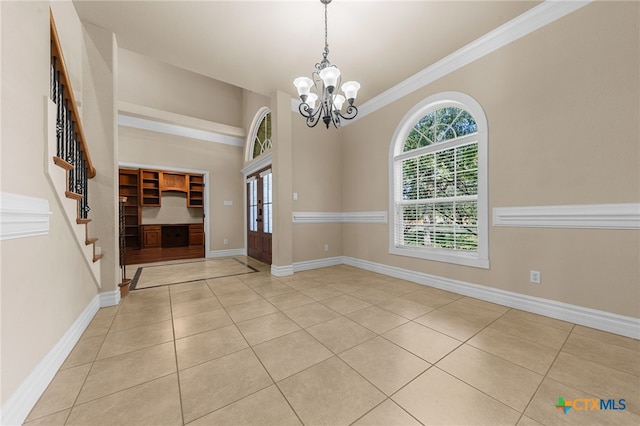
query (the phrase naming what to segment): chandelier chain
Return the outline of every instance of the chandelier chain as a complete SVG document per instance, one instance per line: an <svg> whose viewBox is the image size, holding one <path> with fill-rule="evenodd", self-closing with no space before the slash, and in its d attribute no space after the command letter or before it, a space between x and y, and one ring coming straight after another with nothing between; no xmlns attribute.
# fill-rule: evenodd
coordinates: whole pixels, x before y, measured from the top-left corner
<svg viewBox="0 0 640 426"><path fill-rule="evenodd" d="M328 3L324 3L325 9L325 23L324 21L325 27L325 40L324 57L325 61L327 58L329 53L328 40Z"/></svg>
<svg viewBox="0 0 640 426"><path fill-rule="evenodd" d="M341 85L340 70L328 60L329 49L328 42L328 4L333 0L319 0L325 7L324 23L325 27L325 43L322 61L315 65L316 70L312 74L312 78L304 77L299 77L294 80L294 84L298 90L301 102L298 108L301 115L306 118L307 126L314 127L321 120L328 128L331 123L339 129L341 119L352 120L357 114L359 109L353 104L361 85L353 80ZM340 109L346 100L347 105L344 111ZM344 95L337 93L338 87L342 89ZM315 94L310 90L315 87ZM316 109L316 102L320 103Z"/></svg>

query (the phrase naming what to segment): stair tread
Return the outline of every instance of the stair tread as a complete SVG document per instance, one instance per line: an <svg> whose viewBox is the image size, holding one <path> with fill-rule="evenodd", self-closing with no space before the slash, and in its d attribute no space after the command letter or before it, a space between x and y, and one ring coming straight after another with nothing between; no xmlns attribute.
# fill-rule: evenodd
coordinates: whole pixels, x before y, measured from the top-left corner
<svg viewBox="0 0 640 426"><path fill-rule="evenodd" d="M56 157L53 158L55 164L60 167L67 171L75 169L74 168L74 166L61 158L56 156Z"/></svg>
<svg viewBox="0 0 640 426"><path fill-rule="evenodd" d="M81 200L83 197L83 195L81 194L70 191L65 191L65 196L68 198L77 200Z"/></svg>
<svg viewBox="0 0 640 426"><path fill-rule="evenodd" d="M104 256L105 255L101 253L101 254L94 255L93 260L94 263L103 258Z"/></svg>
<svg viewBox="0 0 640 426"><path fill-rule="evenodd" d="M99 239L95 237L91 238L87 238L85 241L86 246L87 245L92 244L98 241Z"/></svg>
<svg viewBox="0 0 640 426"><path fill-rule="evenodd" d="M92 219L86 218L77 218L76 221L77 224L86 224L92 221Z"/></svg>

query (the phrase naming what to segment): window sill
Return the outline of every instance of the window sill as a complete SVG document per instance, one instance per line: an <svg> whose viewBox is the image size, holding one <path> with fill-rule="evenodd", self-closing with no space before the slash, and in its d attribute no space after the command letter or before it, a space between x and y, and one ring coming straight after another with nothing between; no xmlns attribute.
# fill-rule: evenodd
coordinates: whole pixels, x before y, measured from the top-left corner
<svg viewBox="0 0 640 426"><path fill-rule="evenodd" d="M451 252L444 250L415 248L399 247L393 246L389 248L389 253L395 255L418 258L422 259L455 264L485 269L489 269L490 267L489 259L480 257L477 253L472 254L460 252Z"/></svg>

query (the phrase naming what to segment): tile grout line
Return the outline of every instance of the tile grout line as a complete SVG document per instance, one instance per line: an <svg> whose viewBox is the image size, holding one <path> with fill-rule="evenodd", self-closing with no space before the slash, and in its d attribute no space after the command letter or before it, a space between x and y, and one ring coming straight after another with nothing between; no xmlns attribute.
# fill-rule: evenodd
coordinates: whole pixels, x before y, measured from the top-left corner
<svg viewBox="0 0 640 426"><path fill-rule="evenodd" d="M575 324L573 324L567 335L562 345L558 350L553 360L550 364L542 378L542 379L536 388L528 402L524 408L518 421L520 421L533 401L539 390L542 385L547 378L548 375L560 354L565 346L575 327Z"/></svg>
<svg viewBox="0 0 640 426"><path fill-rule="evenodd" d="M82 390L86 384L89 377L93 369L98 356L103 347L106 340L118 314L121 308L121 305L119 305L114 316L111 318L111 322L98 349L96 353L91 362L91 365L74 400L65 419L64 424L67 424L75 407L78 405L77 402ZM92 317L92 322L95 317L95 314L93 319ZM90 402L89 400L84 403Z"/></svg>
<svg viewBox="0 0 640 426"><path fill-rule="evenodd" d="M254 392L215 410L213 412L217 411L234 403L240 401L265 389L273 385L277 388L283 398L287 403L287 404L303 426L304 423L297 412L286 397L278 384L274 379L271 374L266 367L263 362L257 354L252 346L242 331L237 325L234 320L234 324L245 341L249 348L264 370L271 380L272 384ZM284 315L278 308L274 306L278 311L280 313ZM259 344L266 343L267 342L262 342ZM263 297L266 302L267 299ZM286 334L292 334L294 332ZM295 332L300 331L296 330Z"/></svg>
<svg viewBox="0 0 640 426"><path fill-rule="evenodd" d="M180 407L180 412L182 425L185 425L184 411L182 393L181 381L179 365L178 364L177 341L175 333L175 320L173 312L172 296L169 287L167 290L169 294L169 304L171 316L171 319L173 342L174 353L176 369L176 374L178 390L178 395Z"/></svg>

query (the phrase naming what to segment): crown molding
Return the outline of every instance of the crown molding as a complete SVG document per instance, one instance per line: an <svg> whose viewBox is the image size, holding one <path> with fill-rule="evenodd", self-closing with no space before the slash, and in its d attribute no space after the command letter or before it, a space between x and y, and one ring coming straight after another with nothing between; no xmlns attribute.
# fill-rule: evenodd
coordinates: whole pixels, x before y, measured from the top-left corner
<svg viewBox="0 0 640 426"><path fill-rule="evenodd" d="M141 105L120 101L118 105L118 125L134 128L200 140L225 144L235 146L243 146L246 135L244 129L219 123L157 109Z"/></svg>
<svg viewBox="0 0 640 426"><path fill-rule="evenodd" d="M185 137L198 140L223 144L240 147L244 147L244 138L235 137L213 132L196 129L179 125L161 122L155 120L118 114L118 124L121 126L145 130L177 136Z"/></svg>
<svg viewBox="0 0 640 426"><path fill-rule="evenodd" d="M364 103L358 107L359 113L354 119L343 123L342 128L416 91L474 61L531 33L589 4L593 0L560 1L554 0L547 0L463 47ZM299 99L292 98L291 107L293 112L298 112Z"/></svg>

